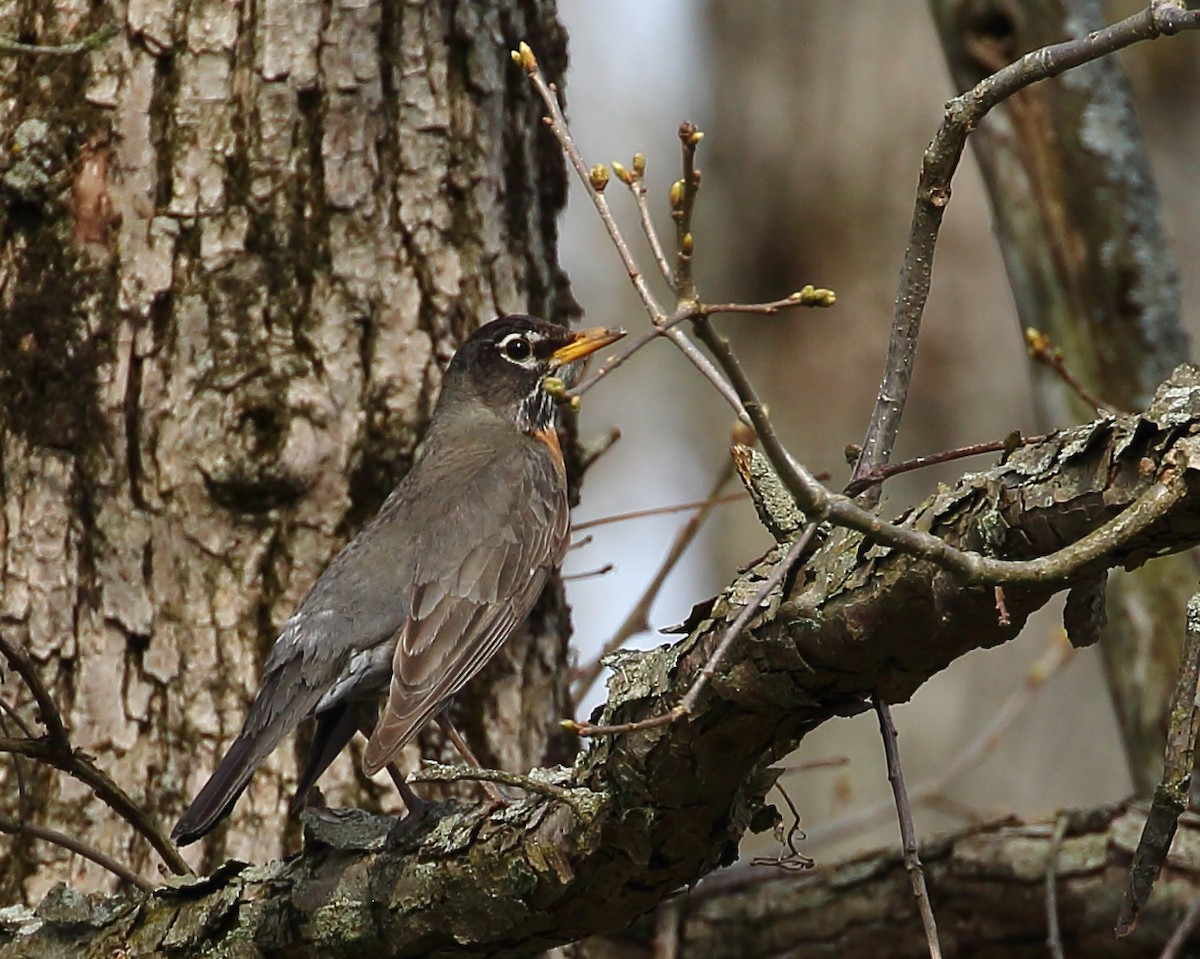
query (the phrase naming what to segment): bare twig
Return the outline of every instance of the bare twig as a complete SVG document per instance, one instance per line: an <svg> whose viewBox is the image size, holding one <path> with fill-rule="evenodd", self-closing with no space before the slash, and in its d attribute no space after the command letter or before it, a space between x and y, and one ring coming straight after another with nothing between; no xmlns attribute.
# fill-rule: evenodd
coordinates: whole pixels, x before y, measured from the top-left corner
<svg viewBox="0 0 1200 959"><path fill-rule="evenodd" d="M1200 896L1197 896L1163 948L1157 959L1177 959L1183 947L1200 921Z"/></svg>
<svg viewBox="0 0 1200 959"><path fill-rule="evenodd" d="M775 782L775 788L784 800L792 816L792 820L783 838L783 844L778 855L773 857L756 857L750 860L752 866L768 865L791 871L797 871L812 868L816 861L798 851L797 841L802 841L806 838L801 828L801 819L798 809L788 793L781 783Z"/></svg>
<svg viewBox="0 0 1200 959"><path fill-rule="evenodd" d="M24 834L60 846L97 864L125 881L146 892L153 891L154 885L111 857L66 834L54 829L31 823L21 822L0 815L0 832L17 835Z"/></svg>
<svg viewBox="0 0 1200 959"><path fill-rule="evenodd" d="M700 696L727 653L733 642L747 626L750 620L761 612L761 608L773 591L780 586L807 547L818 526L814 523L807 526L802 534L795 540L779 563L775 566L753 598L746 604L723 634L719 643L679 704L666 713L635 722L612 725L599 725L571 720L564 720L562 726L583 737L621 734L668 725L692 713Z"/></svg>
<svg viewBox="0 0 1200 959"><path fill-rule="evenodd" d="M560 578L564 582L577 581L604 576L610 573L615 569L615 565L610 562L595 568L575 573L563 573Z"/></svg>
<svg viewBox="0 0 1200 959"><path fill-rule="evenodd" d="M697 304L688 317L727 314L739 314L774 315L784 310L791 309L798 306L827 308L836 304L836 293L832 290L814 287L810 284L778 300L761 303L745 303Z"/></svg>
<svg viewBox="0 0 1200 959"><path fill-rule="evenodd" d="M30 806L30 797L27 791L23 758L12 754L11 759L18 797L17 808L19 821L28 821L32 816L32 810ZM0 699L0 730L0 734L7 738L9 734L8 723L9 718L27 736L32 736L32 733L17 712L5 700Z"/></svg>
<svg viewBox="0 0 1200 959"><path fill-rule="evenodd" d="M1033 445L1046 439L1046 435L1027 437L1015 433L1002 440L975 444L913 458L899 463L880 465L865 471L849 483L843 491L847 496L855 496L869 486L879 484L894 476L968 457L996 452L1006 452L1021 446Z"/></svg>
<svg viewBox="0 0 1200 959"><path fill-rule="evenodd" d="M622 365L652 341L666 335L668 331L682 323L700 316L709 316L726 313L773 315L783 310L801 307L828 307L836 303L836 294L831 290L806 286L779 300L762 303L739 304L735 303L707 304L685 301L678 305L674 314L632 340L573 388L563 393L569 399L580 397L602 379Z"/></svg>
<svg viewBox="0 0 1200 959"><path fill-rule="evenodd" d="M647 240L653 257L665 282L671 287L673 280L672 273L659 237L651 217L646 199L645 173L646 161L644 154L636 153L632 159L632 170L628 170L618 163L613 163L612 167L615 175L626 184L635 200L643 233Z"/></svg>
<svg viewBox="0 0 1200 959"><path fill-rule="evenodd" d="M1058 859L1070 822L1070 817L1060 812L1057 818L1048 851L1045 875L1045 895L1047 926L1047 945L1052 959L1065 959L1061 935L1057 896L1057 869Z"/></svg>
<svg viewBox="0 0 1200 959"><path fill-rule="evenodd" d="M68 57L90 52L98 48L117 35L117 28L110 24L86 36L82 40L64 45L51 46L24 43L0 36L0 54Z"/></svg>
<svg viewBox="0 0 1200 959"><path fill-rule="evenodd" d="M581 790L571 790L539 778L493 769L463 766L451 766L426 761L419 769L409 774L407 781L411 783L447 783L467 781L505 785L521 789L526 792L542 795L562 802L570 806L578 813L583 814L585 810L580 796L575 794Z"/></svg>
<svg viewBox="0 0 1200 959"><path fill-rule="evenodd" d="M21 678L33 697L38 708L39 720L46 730L47 736L51 743L62 748L69 748L69 738L59 710L48 690L42 682L37 670L31 660L2 636L0 636L0 651L13 669Z"/></svg>
<svg viewBox="0 0 1200 959"><path fill-rule="evenodd" d="M995 604L997 612L997 623L1002 626L1007 626L1011 624L1011 617L1008 608L1003 586L997 584L994 588Z"/></svg>
<svg viewBox="0 0 1200 959"><path fill-rule="evenodd" d="M583 183L593 204L615 247L627 273L655 326L661 326L667 319L667 315L650 290L631 252L603 194L603 179L592 176L571 136L553 87L546 83L539 70L536 58L528 45L523 42L511 57L522 67L547 108L549 115L545 119L548 127L557 139L569 162ZM680 330L672 328L665 333L703 375L729 403L741 419L746 417L736 396L712 364Z"/></svg>
<svg viewBox="0 0 1200 959"><path fill-rule="evenodd" d="M1189 600L1186 612L1186 627L1180 667L1170 709L1170 719L1162 779L1156 788L1139 843L1134 853L1115 931L1117 936L1125 936L1134 930L1140 910L1150 894L1164 864L1181 814L1188 806L1189 790L1194 764L1197 734L1200 729L1200 709L1197 705L1198 685L1200 681L1200 591Z"/></svg>
<svg viewBox="0 0 1200 959"><path fill-rule="evenodd" d="M1028 672L1023 683L1011 693L974 737L931 778L910 789L910 799L915 803L932 805L945 790L992 753L1007 731L1046 685L1074 656L1075 650L1061 633L1056 633L1044 653ZM859 833L868 825L881 819L893 810L893 803L885 800L840 817L831 822L814 826L809 831L809 842L813 845L828 843Z"/></svg>
<svg viewBox="0 0 1200 959"><path fill-rule="evenodd" d="M654 326L631 341L626 346L597 367L595 372L583 378L576 386L565 393L568 398L580 397L602 379L621 366L636 353L652 341L667 335L669 331L690 318L690 314L679 310L675 315Z"/></svg>
<svg viewBox="0 0 1200 959"><path fill-rule="evenodd" d="M910 387L921 320L929 292L933 260L944 210L950 199L950 184L959 163L969 134L993 107L1027 86L1102 57L1137 42L1200 27L1200 11L1188 11L1181 0L1154 0L1139 13L1086 36L1035 50L979 82L973 89L947 102L944 120L924 155L906 253L904 258L895 301L892 329L880 387L854 476L888 461L897 438ZM878 499L877 486L875 496L869 498L868 506Z"/></svg>
<svg viewBox="0 0 1200 959"><path fill-rule="evenodd" d="M645 508L583 521L572 525L572 533L601 526L657 516L669 515L681 512L697 511L714 506L725 505L746 500L748 495L743 491L666 506Z"/></svg>
<svg viewBox="0 0 1200 959"><path fill-rule="evenodd" d="M877 714L887 762L889 780L892 788L900 825L905 866L908 872L923 924L931 959L941 959L941 950L936 925L919 856L919 848L904 779L895 726L887 703L876 696L874 703Z"/></svg>
<svg viewBox="0 0 1200 959"><path fill-rule="evenodd" d="M1049 336L1029 326L1025 331L1025 338L1028 356L1049 368L1086 404L1093 409L1097 416L1114 413L1114 409L1090 393L1078 379L1067 368L1061 349L1054 346Z"/></svg>
<svg viewBox="0 0 1200 959"><path fill-rule="evenodd" d="M0 739L0 751L40 760L68 774L91 788L97 797L149 841L174 874L192 874L191 868L147 812L105 773L95 766L90 757L72 747L59 711L31 661L4 638L0 636L0 651L27 685L38 706L40 720L48 732L45 738Z"/></svg>
<svg viewBox="0 0 1200 959"><path fill-rule="evenodd" d="M732 467L727 461L708 496L697 511L677 533L664 559L639 599L618 628L604 645L599 655L578 669L573 685L573 698L577 703L601 674L603 657L621 648L630 637L649 629L649 613L665 582L697 535L701 526L720 500L720 494L732 477Z"/></svg>
<svg viewBox="0 0 1200 959"><path fill-rule="evenodd" d="M676 225L676 263L672 285L676 295L677 304L698 302L698 298L693 269L694 243L692 224L696 199L700 184L701 176L695 165L695 152L704 135L691 121L684 121L677 130L682 149L683 175L672 187L670 193L672 216Z"/></svg>

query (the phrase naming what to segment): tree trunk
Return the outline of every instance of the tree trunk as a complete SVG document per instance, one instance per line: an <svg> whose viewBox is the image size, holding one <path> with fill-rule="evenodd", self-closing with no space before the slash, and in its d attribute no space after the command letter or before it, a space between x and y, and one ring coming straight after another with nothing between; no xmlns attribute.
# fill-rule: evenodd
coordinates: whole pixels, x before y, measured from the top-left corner
<svg viewBox="0 0 1200 959"><path fill-rule="evenodd" d="M332 555L371 514L411 463L447 356L468 332L500 312L531 312L565 321L575 309L555 258L556 216L564 200L564 167L509 51L522 39L535 44L544 70L561 83L566 44L549 0L481 4L284 2L172 4L164 1L116 6L14 4L0 20L0 33L40 45L62 44L107 24L116 35L90 54L0 59L0 142L6 144L0 207L0 484L0 614L5 636L33 655L74 739L162 823L174 821L241 725L265 655L279 628ZM563 758L555 721L570 712L562 667L568 627L560 591L551 588L531 621L459 706L465 733L486 760L511 769ZM152 878L156 860L151 848L79 785L42 767L17 768L0 766L0 812L54 824ZM230 821L194 858L207 866L231 856L259 862L295 847L299 830L284 815L303 745L281 747L252 781ZM0 901L35 899L60 879L85 888L110 885L110 876L55 847L4 836L0 843ZM337 762L322 783L333 802L392 809L392 789L363 779L354 754Z"/></svg>

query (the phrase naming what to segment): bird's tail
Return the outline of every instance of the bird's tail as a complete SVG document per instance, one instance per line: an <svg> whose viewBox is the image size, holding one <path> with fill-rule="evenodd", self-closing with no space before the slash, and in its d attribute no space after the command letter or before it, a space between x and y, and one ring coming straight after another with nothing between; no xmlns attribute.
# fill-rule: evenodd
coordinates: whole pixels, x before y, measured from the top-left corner
<svg viewBox="0 0 1200 959"><path fill-rule="evenodd" d="M171 838L180 846L185 846L203 837L228 815L236 801L245 788L251 776L274 746L265 750L243 729L206 783L173 828ZM274 737L277 744L280 737Z"/></svg>
<svg viewBox="0 0 1200 959"><path fill-rule="evenodd" d="M241 731L206 783L173 828L171 837L180 847L196 841L213 829L230 811L254 772L287 734L309 715L321 692L315 688L298 695L303 686L296 677L301 665L297 661L268 674Z"/></svg>

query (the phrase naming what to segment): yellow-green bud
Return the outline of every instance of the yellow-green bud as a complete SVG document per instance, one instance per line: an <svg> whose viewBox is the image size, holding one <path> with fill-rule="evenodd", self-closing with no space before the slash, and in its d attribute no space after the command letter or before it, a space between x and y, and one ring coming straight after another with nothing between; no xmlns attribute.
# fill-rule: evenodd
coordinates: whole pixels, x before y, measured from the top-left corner
<svg viewBox="0 0 1200 959"><path fill-rule="evenodd" d="M608 169L602 164L596 164L589 170L589 183L596 192L603 192L608 184L610 178Z"/></svg>
<svg viewBox="0 0 1200 959"><path fill-rule="evenodd" d="M523 68L527 74L532 74L536 72L538 68L537 60L531 48L526 42L522 41L519 45L518 50L512 51L511 55L514 62Z"/></svg>

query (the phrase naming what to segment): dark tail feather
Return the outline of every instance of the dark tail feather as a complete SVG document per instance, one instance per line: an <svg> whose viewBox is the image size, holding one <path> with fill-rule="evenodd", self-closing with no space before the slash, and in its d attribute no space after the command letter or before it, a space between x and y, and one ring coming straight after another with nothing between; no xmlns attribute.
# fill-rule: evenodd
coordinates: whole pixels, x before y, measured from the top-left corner
<svg viewBox="0 0 1200 959"><path fill-rule="evenodd" d="M212 830L229 812L266 754L254 741L239 735L212 775L173 828L171 838L181 847L198 840Z"/></svg>
<svg viewBox="0 0 1200 959"><path fill-rule="evenodd" d="M303 659L297 656L269 672L240 733L211 776L172 830L171 838L180 846L196 841L213 829L230 811L256 769L298 723L308 716L322 695L322 687L302 681Z"/></svg>
<svg viewBox="0 0 1200 959"><path fill-rule="evenodd" d="M357 728L357 723L352 705L343 704L319 713L313 739L308 758L289 808L291 815L298 815L304 808L307 795L317 780L351 740Z"/></svg>

